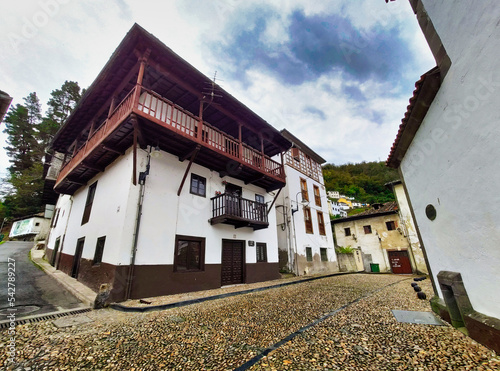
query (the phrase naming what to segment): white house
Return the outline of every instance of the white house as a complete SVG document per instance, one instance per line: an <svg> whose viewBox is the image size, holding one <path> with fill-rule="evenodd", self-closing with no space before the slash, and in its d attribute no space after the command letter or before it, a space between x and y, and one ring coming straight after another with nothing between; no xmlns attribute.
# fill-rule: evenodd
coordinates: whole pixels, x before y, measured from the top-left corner
<svg viewBox="0 0 500 371"><path fill-rule="evenodd" d="M328 201L324 184L321 165L325 160L285 129L280 132L294 145L284 154L285 171L287 178L287 184L280 193L276 202L276 214L278 229L278 241L280 257L280 266L298 275L338 272L338 266L334 246L329 216Z"/></svg>
<svg viewBox="0 0 500 371"><path fill-rule="evenodd" d="M341 197L339 191L328 191L327 194L328 197L334 199L339 199Z"/></svg>
<svg viewBox="0 0 500 371"><path fill-rule="evenodd" d="M457 1L409 0L437 63L436 67L424 74L418 82L387 161L388 166L399 169L422 244L425 249L437 297L432 300L434 310L458 327L465 327L472 338L500 352L500 296L497 291L500 278L500 230L498 222L500 171L500 109L500 54L499 50L500 30L500 4L496 1ZM471 207L470 199L463 195L475 193L474 204L481 207Z"/></svg>
<svg viewBox="0 0 500 371"><path fill-rule="evenodd" d="M339 216L344 217L348 216L347 215L347 212L345 211L341 205L335 202L328 200L328 204L329 214L333 216L341 215Z"/></svg>
<svg viewBox="0 0 500 371"><path fill-rule="evenodd" d="M50 218L45 218L42 212L41 214L33 215L15 220L12 225L9 235L10 239L18 240L31 241L35 239L45 239L47 234L49 230Z"/></svg>
<svg viewBox="0 0 500 371"><path fill-rule="evenodd" d="M272 159L289 148L292 144L265 121L190 65L140 26L134 25L90 87L53 141L52 148L65 156L54 189L61 194L55 209L47 252L48 260L59 269L97 291L103 283L111 287L110 300L115 301L215 288L225 285L254 282L279 278L276 211L271 205L278 190L286 185L283 164Z"/></svg>

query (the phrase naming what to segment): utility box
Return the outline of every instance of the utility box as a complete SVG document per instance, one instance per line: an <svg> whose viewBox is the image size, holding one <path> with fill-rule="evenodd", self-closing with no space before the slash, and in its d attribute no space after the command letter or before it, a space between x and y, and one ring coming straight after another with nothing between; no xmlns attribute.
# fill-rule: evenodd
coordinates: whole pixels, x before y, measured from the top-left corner
<svg viewBox="0 0 500 371"><path fill-rule="evenodd" d="M370 263L371 272L380 272L379 264L377 263Z"/></svg>

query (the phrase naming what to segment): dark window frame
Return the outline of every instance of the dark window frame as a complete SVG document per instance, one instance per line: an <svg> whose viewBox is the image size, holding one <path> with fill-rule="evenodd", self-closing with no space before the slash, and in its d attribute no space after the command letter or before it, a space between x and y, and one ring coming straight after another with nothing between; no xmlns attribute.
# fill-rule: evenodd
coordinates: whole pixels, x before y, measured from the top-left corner
<svg viewBox="0 0 500 371"><path fill-rule="evenodd" d="M258 242L256 244L256 261L259 262L267 262L267 245L266 243Z"/></svg>
<svg viewBox="0 0 500 371"><path fill-rule="evenodd" d="M263 195L259 194L255 194L255 201L259 203L265 204L265 197Z"/></svg>
<svg viewBox="0 0 500 371"><path fill-rule="evenodd" d="M302 196L302 199L309 202L309 197L308 193L307 180L303 178L300 178L300 184Z"/></svg>
<svg viewBox="0 0 500 371"><path fill-rule="evenodd" d="M206 189L207 185L206 178L196 174L192 173L191 174L190 189L190 193L201 197L206 197ZM194 180L198 181L197 186L192 185ZM203 192L200 191L200 183L203 184Z"/></svg>
<svg viewBox="0 0 500 371"><path fill-rule="evenodd" d="M105 245L106 237L107 236L102 236L97 239L94 256L92 266L97 266L101 264L102 262L103 253ZM102 241L102 246L101 244Z"/></svg>
<svg viewBox="0 0 500 371"><path fill-rule="evenodd" d="M201 272L205 271L205 245L206 239L203 237L190 236L182 235L176 235L175 241L174 258L174 272L179 273ZM187 266L189 261L189 257L186 258L186 267L179 269L181 266L179 260L179 241L189 242L200 243L198 268L190 268Z"/></svg>
<svg viewBox="0 0 500 371"><path fill-rule="evenodd" d="M303 207L304 217L305 227L306 233L310 234L314 234L314 230L313 227L311 209L308 207Z"/></svg>
<svg viewBox="0 0 500 371"><path fill-rule="evenodd" d="M50 226L51 228L55 228L57 224L59 216L60 208L56 208L56 210L54 212L54 216L52 220L51 226Z"/></svg>
<svg viewBox="0 0 500 371"><path fill-rule="evenodd" d="M328 249L324 247L320 247L320 253L321 261L324 262L328 262Z"/></svg>
<svg viewBox="0 0 500 371"><path fill-rule="evenodd" d="M93 183L93 184L89 186L83 215L81 225L85 224L89 221L93 203L95 196L97 184L98 183L97 181Z"/></svg>
<svg viewBox="0 0 500 371"><path fill-rule="evenodd" d="M323 212L317 210L318 225L319 233L320 235L325 236L326 236L326 228L324 220Z"/></svg>
<svg viewBox="0 0 500 371"><path fill-rule="evenodd" d="M322 207L320 206L322 206L321 202L320 189L318 186L314 185L313 186L313 190L315 201L316 206Z"/></svg>
<svg viewBox="0 0 500 371"><path fill-rule="evenodd" d="M344 232L346 237L349 236L351 236L351 229L350 227L346 227L345 229L344 227Z"/></svg>
<svg viewBox="0 0 500 371"><path fill-rule="evenodd" d="M388 221L384 224L386 224L386 227L388 231L395 230L397 229L397 225L395 221Z"/></svg>
<svg viewBox="0 0 500 371"><path fill-rule="evenodd" d="M367 226L363 226L364 232L366 234L371 234L372 232L372 230L371 225L365 225Z"/></svg>
<svg viewBox="0 0 500 371"><path fill-rule="evenodd" d="M306 247L306 259L308 262L312 262L313 260L312 247Z"/></svg>

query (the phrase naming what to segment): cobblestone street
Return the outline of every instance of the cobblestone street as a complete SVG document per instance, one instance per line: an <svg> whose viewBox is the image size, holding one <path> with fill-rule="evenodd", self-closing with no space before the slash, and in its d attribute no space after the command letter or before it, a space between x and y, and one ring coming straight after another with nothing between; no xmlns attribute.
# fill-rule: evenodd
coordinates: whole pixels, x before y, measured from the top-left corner
<svg viewBox="0 0 500 371"><path fill-rule="evenodd" d="M413 276L355 274L338 276L166 310L144 313L127 313L106 309L78 315L90 318L92 322L58 329L52 320L16 326L16 364L8 363L6 351L1 354L0 365L9 370L78 370L83 369L160 370L229 370L236 369L253 359L253 364L248 364L240 369L264 370L500 370L500 361L494 352L482 346L448 325L440 326L400 323L394 317L391 310L431 311L427 300L418 300L411 284ZM341 310L312 326L260 359L254 358L267 349L295 332L337 309ZM428 298L432 297L432 286L428 279L419 283ZM8 332L1 329L1 345L4 350L8 343Z"/></svg>

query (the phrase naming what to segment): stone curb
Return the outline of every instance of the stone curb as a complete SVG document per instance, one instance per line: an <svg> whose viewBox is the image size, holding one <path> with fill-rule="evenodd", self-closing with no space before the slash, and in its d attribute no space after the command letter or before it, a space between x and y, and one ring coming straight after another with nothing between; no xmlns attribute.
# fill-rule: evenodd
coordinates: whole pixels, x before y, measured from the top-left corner
<svg viewBox="0 0 500 371"><path fill-rule="evenodd" d="M336 276L361 273L359 272L341 272L322 276L313 277L295 281L269 286L251 289L216 295L200 298L166 304L144 307L134 307L126 306L116 303L112 303L109 307L116 310L126 312L139 312L143 313L146 312L164 310L179 307L190 305L198 303L240 295L272 289L316 280Z"/></svg>
<svg viewBox="0 0 500 371"><path fill-rule="evenodd" d="M38 267L58 282L73 295L81 301L85 305L92 308L97 294L89 288L71 277L51 266L47 261L43 259L44 254L44 250L37 250L34 246L30 251L30 258L33 264Z"/></svg>

